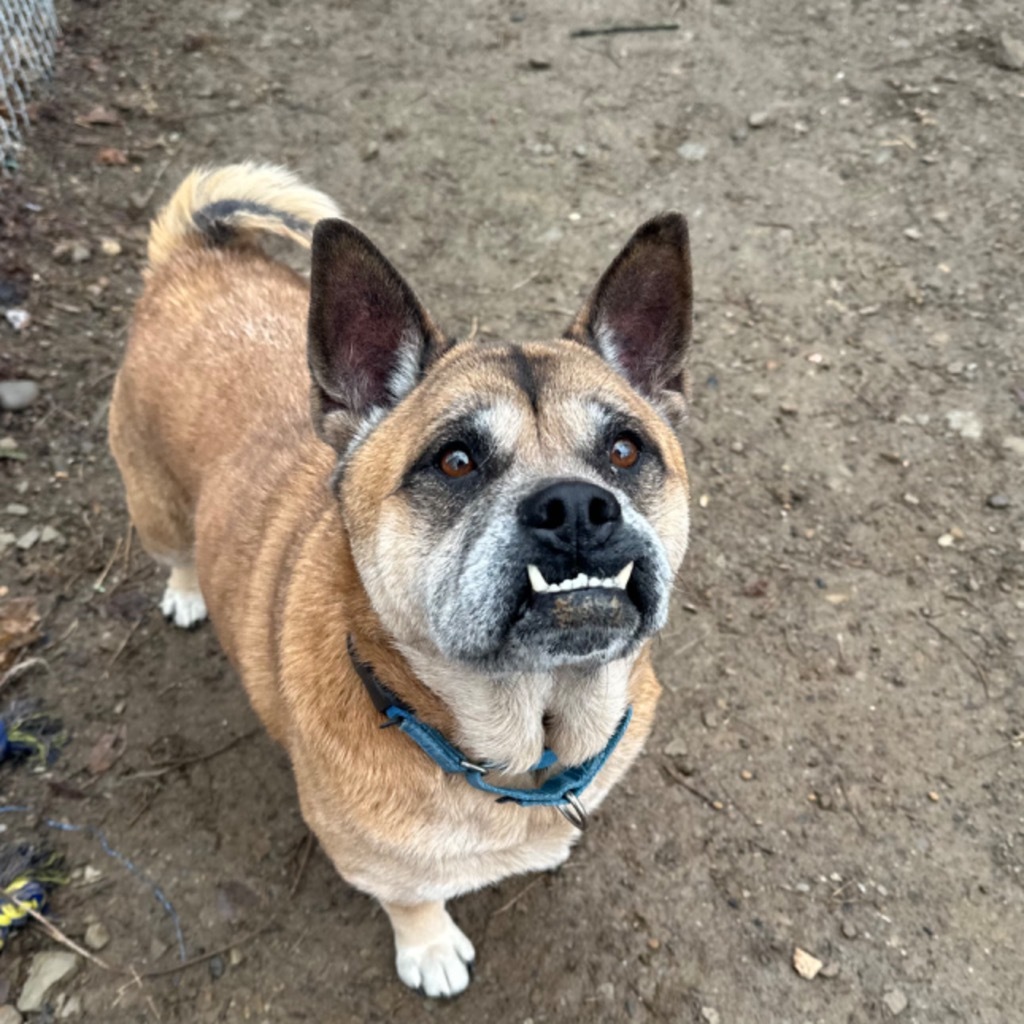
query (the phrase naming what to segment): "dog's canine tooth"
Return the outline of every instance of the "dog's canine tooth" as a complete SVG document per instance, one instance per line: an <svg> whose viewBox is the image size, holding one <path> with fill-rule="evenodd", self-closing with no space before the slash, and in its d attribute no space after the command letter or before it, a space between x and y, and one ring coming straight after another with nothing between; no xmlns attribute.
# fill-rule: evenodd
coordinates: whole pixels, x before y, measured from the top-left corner
<svg viewBox="0 0 1024 1024"><path fill-rule="evenodd" d="M634 562L630 561L614 578L614 585L622 589L625 589L634 566Z"/></svg>
<svg viewBox="0 0 1024 1024"><path fill-rule="evenodd" d="M532 590L539 593L549 592L550 587L537 566L533 564L527 564L527 571Z"/></svg>

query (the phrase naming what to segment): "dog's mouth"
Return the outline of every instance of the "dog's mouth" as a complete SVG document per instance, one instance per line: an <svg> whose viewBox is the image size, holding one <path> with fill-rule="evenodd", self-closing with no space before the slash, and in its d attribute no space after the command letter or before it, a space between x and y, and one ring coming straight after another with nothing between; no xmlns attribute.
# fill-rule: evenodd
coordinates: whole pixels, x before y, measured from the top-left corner
<svg viewBox="0 0 1024 1024"><path fill-rule="evenodd" d="M537 564L528 564L511 630L521 646L552 658L556 662L570 662L615 656L641 632L647 601L642 569L632 560L606 575L581 571L574 576L548 579L557 573L549 568L547 575Z"/></svg>

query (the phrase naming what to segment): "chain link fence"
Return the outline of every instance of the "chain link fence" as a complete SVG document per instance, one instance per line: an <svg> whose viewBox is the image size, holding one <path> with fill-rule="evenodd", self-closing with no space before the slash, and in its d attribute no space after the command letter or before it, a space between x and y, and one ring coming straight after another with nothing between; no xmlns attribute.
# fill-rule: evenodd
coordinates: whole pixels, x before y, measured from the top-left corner
<svg viewBox="0 0 1024 1024"><path fill-rule="evenodd" d="M28 106L34 88L50 76L59 29L54 0L0 0L0 165L5 175L16 169L18 156L23 144L23 133L28 129L30 121Z"/></svg>

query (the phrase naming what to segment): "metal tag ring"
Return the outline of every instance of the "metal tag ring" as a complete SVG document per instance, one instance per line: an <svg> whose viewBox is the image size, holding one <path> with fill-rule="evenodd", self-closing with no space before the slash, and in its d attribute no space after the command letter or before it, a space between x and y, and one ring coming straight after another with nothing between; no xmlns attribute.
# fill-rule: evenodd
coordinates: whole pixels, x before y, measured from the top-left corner
<svg viewBox="0 0 1024 1024"><path fill-rule="evenodd" d="M565 794L566 804L557 805L557 809L569 823L582 832L586 830L588 822L588 817L586 809L574 792L570 791Z"/></svg>

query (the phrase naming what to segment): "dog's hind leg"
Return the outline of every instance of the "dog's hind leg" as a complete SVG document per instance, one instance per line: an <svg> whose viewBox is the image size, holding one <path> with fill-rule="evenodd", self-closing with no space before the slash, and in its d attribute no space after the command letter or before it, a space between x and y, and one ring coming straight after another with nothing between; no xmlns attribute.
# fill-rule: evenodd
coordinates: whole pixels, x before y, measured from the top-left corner
<svg viewBox="0 0 1024 1024"><path fill-rule="evenodd" d="M193 508L181 486L151 453L137 432L125 405L124 397L116 389L110 415L110 443L123 479L130 517L143 547L156 561L171 571L160 605L164 616L181 628L192 628L207 616L206 605L199 587L194 558Z"/></svg>
<svg viewBox="0 0 1024 1024"><path fill-rule="evenodd" d="M430 997L455 996L469 985L471 965L475 957L473 945L448 914L441 900L412 905L381 902L390 919L394 930L397 972L404 983Z"/></svg>

